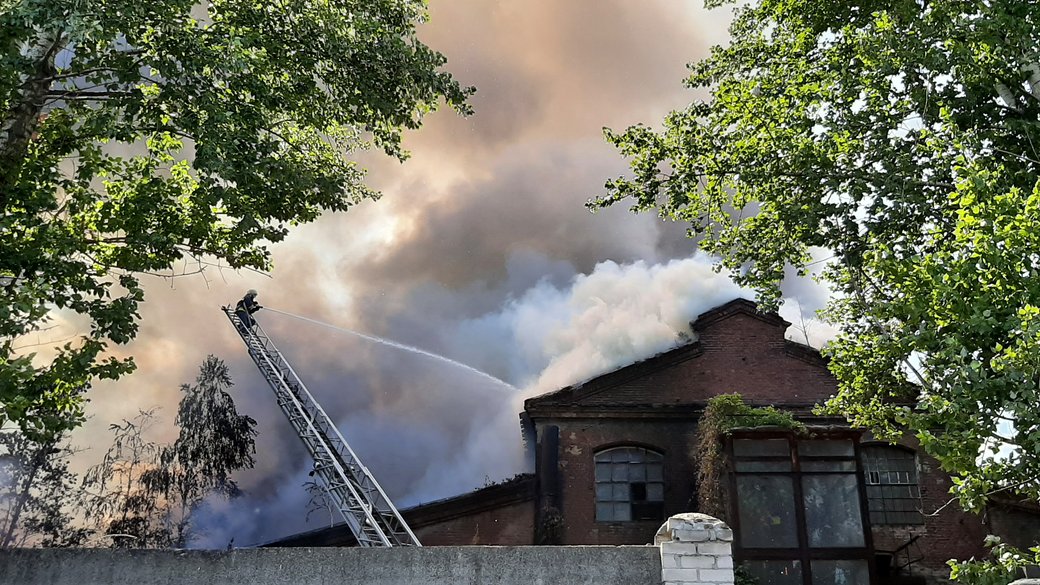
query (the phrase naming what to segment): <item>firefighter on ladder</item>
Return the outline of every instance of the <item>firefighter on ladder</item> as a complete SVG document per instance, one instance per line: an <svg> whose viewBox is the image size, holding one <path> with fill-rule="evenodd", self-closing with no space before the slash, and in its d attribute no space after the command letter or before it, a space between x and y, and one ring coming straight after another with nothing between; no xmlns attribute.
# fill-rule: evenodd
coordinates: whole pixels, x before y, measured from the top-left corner
<svg viewBox="0 0 1040 585"><path fill-rule="evenodd" d="M257 291L251 288L242 299L237 303L235 311L236 315L241 321L243 325L247 330L251 330L255 322L251 315L262 308L256 301Z"/></svg>

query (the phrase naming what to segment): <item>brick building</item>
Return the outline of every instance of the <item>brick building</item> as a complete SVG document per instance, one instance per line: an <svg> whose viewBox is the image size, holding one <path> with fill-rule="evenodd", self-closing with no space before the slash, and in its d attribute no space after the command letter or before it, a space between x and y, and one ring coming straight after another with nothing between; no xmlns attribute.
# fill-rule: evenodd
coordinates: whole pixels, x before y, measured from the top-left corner
<svg viewBox="0 0 1040 585"><path fill-rule="evenodd" d="M1002 502L982 517L966 514L947 504L950 478L908 438L900 446L877 442L837 420L813 416L812 407L833 394L837 386L818 351L784 338L789 324L777 315L759 313L754 303L740 298L702 314L692 323L695 341L573 386L527 400L520 415L527 445L535 450L535 471L504 483L403 511L406 519L424 545L635 544L651 542L664 517L696 509L696 442L698 421L710 397L738 392L750 406L772 405L791 412L813 430L808 437L779 430L749 430L732 434L725 447L730 456L725 490L730 496L725 515L737 534L735 553L765 585L814 585L911 582L946 577L946 559L981 557L983 536L996 532L1021 545L1040 541L1040 509L1020 502ZM350 533L340 527L298 535L272 545L351 545Z"/></svg>

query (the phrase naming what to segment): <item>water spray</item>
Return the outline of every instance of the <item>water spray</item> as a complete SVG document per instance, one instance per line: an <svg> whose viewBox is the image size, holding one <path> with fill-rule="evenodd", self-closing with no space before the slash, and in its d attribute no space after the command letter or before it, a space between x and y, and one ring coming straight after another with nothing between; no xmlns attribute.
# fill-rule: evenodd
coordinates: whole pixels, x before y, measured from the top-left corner
<svg viewBox="0 0 1040 585"><path fill-rule="evenodd" d="M283 315L348 334L368 341L425 356L465 370L507 388L516 391L516 387L492 375L468 365L439 354L377 336L367 334L321 321L264 306L265 310Z"/></svg>

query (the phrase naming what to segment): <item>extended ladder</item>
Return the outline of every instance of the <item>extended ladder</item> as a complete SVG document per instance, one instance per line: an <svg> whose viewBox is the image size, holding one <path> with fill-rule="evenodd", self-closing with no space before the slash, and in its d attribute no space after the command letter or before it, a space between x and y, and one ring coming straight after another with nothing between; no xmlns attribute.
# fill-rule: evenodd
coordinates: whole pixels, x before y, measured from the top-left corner
<svg viewBox="0 0 1040 585"><path fill-rule="evenodd" d="M231 306L221 308L246 344L249 354L276 395L278 404L314 459L314 471L321 479L333 505L337 508L362 547L422 546L380 486L347 443L318 402L313 397L287 361L258 323L254 322L251 328L246 326Z"/></svg>

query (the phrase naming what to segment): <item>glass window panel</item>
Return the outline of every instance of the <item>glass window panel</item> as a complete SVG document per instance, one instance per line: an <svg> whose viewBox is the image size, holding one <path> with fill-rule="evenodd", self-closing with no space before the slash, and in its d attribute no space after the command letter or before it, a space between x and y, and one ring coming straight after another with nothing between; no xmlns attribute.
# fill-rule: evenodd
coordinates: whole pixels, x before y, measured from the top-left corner
<svg viewBox="0 0 1040 585"><path fill-rule="evenodd" d="M809 546L820 548L843 547L864 547L864 533L860 509L860 498L855 475L846 474L802 476L802 480L806 527L809 538Z"/></svg>
<svg viewBox="0 0 1040 585"><path fill-rule="evenodd" d="M609 481L611 477L611 467L609 463L596 463L595 476L596 481Z"/></svg>
<svg viewBox="0 0 1040 585"><path fill-rule="evenodd" d="M663 501L663 484L659 483L648 483L647 486L647 501Z"/></svg>
<svg viewBox="0 0 1040 585"><path fill-rule="evenodd" d="M596 508L596 521L614 521L613 509L613 505L608 503L597 503Z"/></svg>
<svg viewBox="0 0 1040 585"><path fill-rule="evenodd" d="M733 443L734 456L743 457L776 456L786 456L790 454L788 439L770 439L766 440L756 439L736 439Z"/></svg>
<svg viewBox="0 0 1040 585"><path fill-rule="evenodd" d="M613 504L613 521L631 521L631 504L627 503L622 504L617 503Z"/></svg>
<svg viewBox="0 0 1040 585"><path fill-rule="evenodd" d="M757 581L759 585L802 585L802 574L800 561L793 560L760 561L745 561L743 564Z"/></svg>
<svg viewBox="0 0 1040 585"><path fill-rule="evenodd" d="M802 460L800 463L801 470L808 472L834 471L841 472L854 472L856 469L856 463L852 460L840 461L842 460Z"/></svg>
<svg viewBox="0 0 1040 585"><path fill-rule="evenodd" d="M663 473L662 466L659 462L655 464L648 464L646 468L647 470L647 481L663 481Z"/></svg>
<svg viewBox="0 0 1040 585"><path fill-rule="evenodd" d="M798 546L794 507L793 482L789 476L754 476L742 475L737 477L738 512L741 530L739 534L742 546L749 548L793 548Z"/></svg>
<svg viewBox="0 0 1040 585"><path fill-rule="evenodd" d="M805 456L828 457L851 457L855 454L852 440L805 440L797 442L799 454Z"/></svg>
<svg viewBox="0 0 1040 585"><path fill-rule="evenodd" d="M904 486L889 486L883 486L883 496L887 499L891 499L906 498L910 496L908 488Z"/></svg>
<svg viewBox="0 0 1040 585"><path fill-rule="evenodd" d="M625 483L620 484L614 483L616 484L611 484L612 488L612 501L619 502L625 502L630 501L630 497L629 484Z"/></svg>
<svg viewBox="0 0 1040 585"><path fill-rule="evenodd" d="M629 466L628 480L640 482L646 481L646 464L630 464Z"/></svg>
<svg viewBox="0 0 1040 585"><path fill-rule="evenodd" d="M864 560L811 560L812 585L870 585L870 580L868 563Z"/></svg>
<svg viewBox="0 0 1040 585"><path fill-rule="evenodd" d="M627 481L628 475L628 465L621 463L614 463L612 466L611 480L616 481Z"/></svg>
<svg viewBox="0 0 1040 585"><path fill-rule="evenodd" d="M766 461L759 461L737 460L734 464L736 472L785 472L793 470L790 460Z"/></svg>
<svg viewBox="0 0 1040 585"><path fill-rule="evenodd" d="M642 449L629 449L629 461L635 463L643 463L646 459L645 455L646 451Z"/></svg>
<svg viewBox="0 0 1040 585"><path fill-rule="evenodd" d="M611 459L613 462L626 463L630 460L630 449L626 448L621 448L619 449L615 449L611 451Z"/></svg>
<svg viewBox="0 0 1040 585"><path fill-rule="evenodd" d="M596 498L597 502L610 501L612 497L612 493L611 484L602 484L596 484Z"/></svg>

